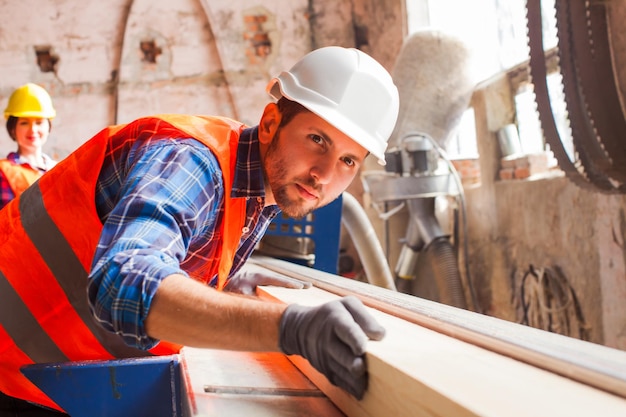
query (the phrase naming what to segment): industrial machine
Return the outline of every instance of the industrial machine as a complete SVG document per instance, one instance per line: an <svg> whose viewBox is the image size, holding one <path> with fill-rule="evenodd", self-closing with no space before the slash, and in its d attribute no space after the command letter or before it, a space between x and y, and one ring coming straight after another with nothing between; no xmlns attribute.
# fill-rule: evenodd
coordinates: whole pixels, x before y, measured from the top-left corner
<svg viewBox="0 0 626 417"><path fill-rule="evenodd" d="M433 298L443 303L464 309L468 308L458 262L457 250L454 246L452 236L442 228L435 212L436 197L455 196L463 204L461 182L453 166L449 164L450 170L442 172L437 170L438 159L433 158L433 152L439 148L432 138L425 134L416 132L405 135L398 146L387 152L387 162L384 175L375 173L365 176L366 187L374 203L383 207L380 211L381 217L388 218L405 207L408 214L406 232L395 269L396 286L400 291L415 295L421 295L416 286L418 280L428 279L431 277L418 276L418 262L426 262L430 265L437 292ZM460 235L455 235L457 243Z"/></svg>

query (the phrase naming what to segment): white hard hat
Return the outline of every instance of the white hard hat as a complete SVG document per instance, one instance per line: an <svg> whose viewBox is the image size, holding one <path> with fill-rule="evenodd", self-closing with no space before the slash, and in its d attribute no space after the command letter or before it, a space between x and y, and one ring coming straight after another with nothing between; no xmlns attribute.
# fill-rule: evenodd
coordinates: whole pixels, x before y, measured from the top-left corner
<svg viewBox="0 0 626 417"><path fill-rule="evenodd" d="M340 130L375 156L381 165L385 165L385 152L388 140L397 120L399 108L399 96L390 74L373 58L357 49L332 46L321 48L308 53L288 71L284 72L269 82L266 90L274 99L279 99L283 96L302 105Z"/></svg>

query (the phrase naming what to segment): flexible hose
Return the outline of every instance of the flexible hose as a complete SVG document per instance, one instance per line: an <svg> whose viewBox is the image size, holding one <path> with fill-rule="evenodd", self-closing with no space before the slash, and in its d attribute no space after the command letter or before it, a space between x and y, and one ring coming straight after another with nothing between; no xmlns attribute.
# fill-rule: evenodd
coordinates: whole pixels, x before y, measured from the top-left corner
<svg viewBox="0 0 626 417"><path fill-rule="evenodd" d="M440 301L445 304L464 309L467 309L467 304L459 271L458 264L453 246L446 237L439 237L434 239L426 249L426 253L434 274L439 293Z"/></svg>

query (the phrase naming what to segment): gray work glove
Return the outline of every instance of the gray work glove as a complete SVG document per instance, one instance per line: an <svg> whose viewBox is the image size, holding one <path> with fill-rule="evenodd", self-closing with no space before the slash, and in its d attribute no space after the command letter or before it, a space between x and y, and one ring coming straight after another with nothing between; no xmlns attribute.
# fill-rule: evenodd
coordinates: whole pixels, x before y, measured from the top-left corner
<svg viewBox="0 0 626 417"><path fill-rule="evenodd" d="M286 355L297 354L305 358L332 383L344 389L358 399L362 398L367 387L368 379L365 358L367 339L380 340L385 336L385 330L368 312L359 299L354 296L348 296L316 307L310 307L293 304L289 305L281 317L280 328L280 348Z"/></svg>
<svg viewBox="0 0 626 417"><path fill-rule="evenodd" d="M266 269L260 267L253 264L246 264L225 284L224 290L229 292L247 295L255 295L257 286L275 286L296 289L311 288L311 283L287 277Z"/></svg>

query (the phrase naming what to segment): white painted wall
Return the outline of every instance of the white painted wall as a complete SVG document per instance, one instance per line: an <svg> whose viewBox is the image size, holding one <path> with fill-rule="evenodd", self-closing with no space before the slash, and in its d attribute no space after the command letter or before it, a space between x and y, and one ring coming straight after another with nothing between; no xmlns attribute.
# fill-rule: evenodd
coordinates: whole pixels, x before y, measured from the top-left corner
<svg viewBox="0 0 626 417"><path fill-rule="evenodd" d="M253 5L244 0L222 1L196 0L112 0L105 3L99 1L59 0L42 2L35 0L14 1L0 0L0 106L3 110L13 89L27 82L34 82L46 88L52 96L58 115L53 124L53 130L45 151L61 159L108 124L127 122L137 117L164 112L216 114L237 118L249 124L255 124L269 98L264 88L271 77L288 68L300 57L310 50L311 40L306 1L302 0L272 5ZM271 41L268 56L258 57L250 50L251 37L255 34L246 19L257 14L266 15L267 19L258 29ZM55 72L41 72L36 61L35 47L48 45L59 58ZM153 39L162 50L155 64L143 63L139 44L143 39ZM16 148L5 129L0 130L0 156Z"/></svg>

